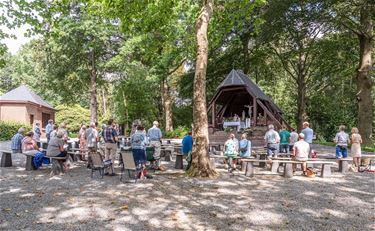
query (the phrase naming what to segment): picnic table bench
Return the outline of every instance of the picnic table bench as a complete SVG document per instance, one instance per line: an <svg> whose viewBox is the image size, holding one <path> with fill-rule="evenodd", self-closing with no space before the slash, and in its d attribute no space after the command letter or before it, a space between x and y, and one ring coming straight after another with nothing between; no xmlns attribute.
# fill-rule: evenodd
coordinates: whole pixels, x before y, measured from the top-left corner
<svg viewBox="0 0 375 231"><path fill-rule="evenodd" d="M0 167L12 167L12 151L10 150L0 150L0 151L2 154L1 158L1 162Z"/></svg>
<svg viewBox="0 0 375 231"><path fill-rule="evenodd" d="M264 160L254 159L256 158L250 159L243 159L243 162L246 162L245 169L245 175L248 176L253 177L254 175L254 168L253 163L255 162L270 163L272 164L271 171L273 172L277 172L280 165L280 164L284 164L284 177L290 178L293 177L293 171L292 164L303 164L304 162L305 161L287 160L276 160L278 159L272 160L274 159L268 160ZM312 163L313 164L321 164L322 166L321 177L325 178L326 177L330 177L331 175L331 167L337 163L333 161L325 160L309 160L305 162L307 163L306 164Z"/></svg>

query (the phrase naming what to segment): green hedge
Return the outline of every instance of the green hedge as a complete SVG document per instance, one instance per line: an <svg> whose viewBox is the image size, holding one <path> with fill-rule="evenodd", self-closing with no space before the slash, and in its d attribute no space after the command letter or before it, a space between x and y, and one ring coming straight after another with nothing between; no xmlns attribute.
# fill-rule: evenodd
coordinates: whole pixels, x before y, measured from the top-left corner
<svg viewBox="0 0 375 231"><path fill-rule="evenodd" d="M90 122L90 112L88 109L84 108L77 104L73 105L59 105L54 108L58 111L56 112L55 119L58 126L61 122L65 122L67 126L68 131L71 133L77 133L80 129L80 127L82 123L87 124Z"/></svg>
<svg viewBox="0 0 375 231"><path fill-rule="evenodd" d="M0 121L0 140L3 141L9 140L11 139L13 135L17 133L18 129L22 127L25 128L25 132L31 131L32 128L31 125L22 123L16 122Z"/></svg>
<svg viewBox="0 0 375 231"><path fill-rule="evenodd" d="M177 128L172 131L168 132L166 132L164 137L167 138L182 138L188 134L189 130L187 127L182 126L178 126Z"/></svg>

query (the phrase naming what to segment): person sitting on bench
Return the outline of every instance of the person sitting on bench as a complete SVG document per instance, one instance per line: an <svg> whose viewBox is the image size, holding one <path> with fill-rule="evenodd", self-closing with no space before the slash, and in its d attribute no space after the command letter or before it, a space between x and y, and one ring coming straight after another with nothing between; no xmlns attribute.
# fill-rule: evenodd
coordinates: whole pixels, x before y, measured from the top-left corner
<svg viewBox="0 0 375 231"><path fill-rule="evenodd" d="M306 161L308 160L308 156L310 151L310 147L308 142L304 141L305 135L302 133L300 133L298 139L298 141L294 144L293 151L292 160L298 161L302 161L303 174L306 175L307 166ZM293 164L293 173L295 172L296 168L296 164Z"/></svg>
<svg viewBox="0 0 375 231"><path fill-rule="evenodd" d="M238 153L238 140L236 139L234 133L230 134L229 139L225 142L224 147L224 154L226 157L225 161L228 165L228 171L231 172L236 169L236 164L234 158L237 157Z"/></svg>
<svg viewBox="0 0 375 231"><path fill-rule="evenodd" d="M34 132L31 131L26 134L27 135L23 138L22 143L22 152L25 153L30 153L34 154L38 152L39 152L39 148L34 138Z"/></svg>
<svg viewBox="0 0 375 231"><path fill-rule="evenodd" d="M56 133L56 136L52 137L51 138L47 148L47 156L54 157L66 157L67 153L64 148L64 139L63 141L64 132L60 130Z"/></svg>

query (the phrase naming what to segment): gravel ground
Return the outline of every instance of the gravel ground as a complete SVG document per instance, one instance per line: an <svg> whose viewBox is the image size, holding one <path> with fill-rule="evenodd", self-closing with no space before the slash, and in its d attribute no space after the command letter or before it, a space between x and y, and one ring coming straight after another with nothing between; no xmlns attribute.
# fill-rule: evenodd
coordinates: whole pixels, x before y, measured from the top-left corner
<svg viewBox="0 0 375 231"><path fill-rule="evenodd" d="M307 178L299 175L289 179L260 170L254 178L246 178L240 171L231 176L223 169L219 167L220 177L214 180L186 178L182 171L172 170L173 163L167 164L170 170L161 174L155 174L154 179L146 180L136 183L120 183L118 176L91 179L89 170L85 167L83 162L77 162L68 174L49 177L50 169L46 168L36 171L26 172L23 167L0 168L0 230L242 230L375 230L375 173L349 173L345 175L334 173L332 178Z"/></svg>

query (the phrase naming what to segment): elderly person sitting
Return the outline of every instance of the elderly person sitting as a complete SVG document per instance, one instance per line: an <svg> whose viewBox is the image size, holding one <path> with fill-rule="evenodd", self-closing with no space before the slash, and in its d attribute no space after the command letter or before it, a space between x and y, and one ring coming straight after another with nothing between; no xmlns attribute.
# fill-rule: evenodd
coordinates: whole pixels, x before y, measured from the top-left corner
<svg viewBox="0 0 375 231"><path fill-rule="evenodd" d="M310 151L310 145L303 139L305 139L305 135L302 133L300 133L298 139L298 141L294 144L293 151L293 155L292 160L300 161L304 162L302 164L303 170L303 174L306 175L307 166L306 165L306 161L308 160L308 156ZM296 164L293 164L293 172L295 172L296 166Z"/></svg>
<svg viewBox="0 0 375 231"><path fill-rule="evenodd" d="M26 134L27 135L23 138L22 143L22 152L25 153L35 153L39 152L39 147L38 147L36 142L34 138L34 132L31 131Z"/></svg>
<svg viewBox="0 0 375 231"><path fill-rule="evenodd" d="M64 136L64 132L59 130L58 132L57 130L56 136L52 137L51 138L47 148L47 156L56 157L65 157L67 154L65 150L64 149L64 142L63 138Z"/></svg>
<svg viewBox="0 0 375 231"><path fill-rule="evenodd" d="M21 153L22 147L22 141L24 137L24 135L23 137L25 131L23 127L19 128L17 133L12 137L11 142L11 147L12 153Z"/></svg>
<svg viewBox="0 0 375 231"><path fill-rule="evenodd" d="M232 133L227 140L224 145L224 155L229 159L224 161L228 161L228 171L231 172L236 169L236 165L234 160L233 160L238 154L238 140L236 139L234 134ZM233 161L233 165L232 167L232 163Z"/></svg>

